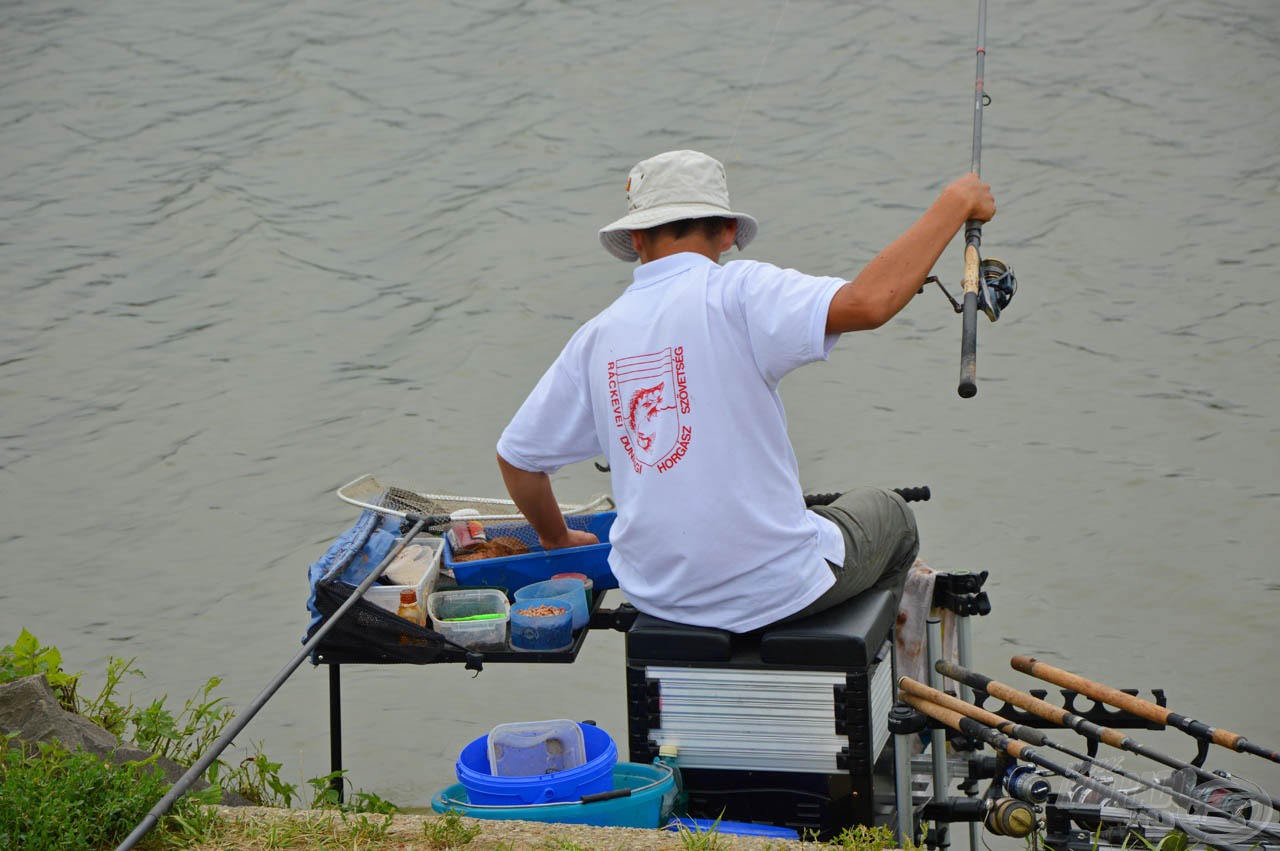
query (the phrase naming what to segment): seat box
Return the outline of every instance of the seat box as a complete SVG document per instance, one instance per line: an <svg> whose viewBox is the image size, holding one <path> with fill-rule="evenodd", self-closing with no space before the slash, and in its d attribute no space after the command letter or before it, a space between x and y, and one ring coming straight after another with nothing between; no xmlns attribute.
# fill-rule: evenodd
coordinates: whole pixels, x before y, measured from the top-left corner
<svg viewBox="0 0 1280 851"><path fill-rule="evenodd" d="M630 760L649 763L664 745L675 746L692 817L762 822L832 837L848 826L887 824L892 820L892 774L887 717L893 702L891 634L896 613L892 594L874 590L807 619L743 634L681 625L639 615L626 635Z"/></svg>

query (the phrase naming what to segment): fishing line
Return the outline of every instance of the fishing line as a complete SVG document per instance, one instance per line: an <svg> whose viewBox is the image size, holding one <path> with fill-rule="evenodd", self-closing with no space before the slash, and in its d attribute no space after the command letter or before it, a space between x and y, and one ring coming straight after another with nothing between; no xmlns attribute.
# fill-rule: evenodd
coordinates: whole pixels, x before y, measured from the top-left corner
<svg viewBox="0 0 1280 851"><path fill-rule="evenodd" d="M772 51L773 44L782 19L789 5L789 0L784 0L780 10L774 22L765 50L757 66L755 77L748 88L725 150L731 150L746 111L749 106L756 88Z"/></svg>

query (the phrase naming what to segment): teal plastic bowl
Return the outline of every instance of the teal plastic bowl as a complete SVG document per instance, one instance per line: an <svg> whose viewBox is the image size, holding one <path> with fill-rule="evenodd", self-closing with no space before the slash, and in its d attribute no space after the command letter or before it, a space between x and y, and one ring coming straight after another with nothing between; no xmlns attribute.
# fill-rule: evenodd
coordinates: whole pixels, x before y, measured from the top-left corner
<svg viewBox="0 0 1280 851"><path fill-rule="evenodd" d="M649 765L634 763L616 763L612 775L614 792L622 792L625 796L607 797L610 793L590 797L590 801L519 805L476 805L469 802L466 788L460 783L449 786L434 795L431 802L432 811L442 814L452 810L471 818L497 820L515 820L654 829L659 828L675 797L675 785L670 768L662 765Z"/></svg>

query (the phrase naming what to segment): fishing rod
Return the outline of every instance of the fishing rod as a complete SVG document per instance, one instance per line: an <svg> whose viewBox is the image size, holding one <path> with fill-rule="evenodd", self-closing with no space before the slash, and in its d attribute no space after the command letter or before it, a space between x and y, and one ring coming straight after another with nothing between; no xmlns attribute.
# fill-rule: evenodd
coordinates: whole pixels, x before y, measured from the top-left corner
<svg viewBox="0 0 1280 851"><path fill-rule="evenodd" d="M934 667L942 675L1034 714L1048 721L1073 730L1085 737L1135 754L1180 771L1190 772L1203 782L1222 784L1224 780L1222 776L1144 745L1116 729L1099 725L1071 712L949 661L939 660ZM1280 800L1265 794L1260 795L1241 789L1250 798L1267 804L1274 809L1280 810Z"/></svg>
<svg viewBox="0 0 1280 851"><path fill-rule="evenodd" d="M1170 824L1177 829L1194 836L1204 836L1187 818L1152 807L1124 793L1115 790L1075 769L1061 765L1042 755L1032 747L957 712L907 692L901 692L901 700L948 727L970 737L984 742L1016 759L1036 765L1060 776L1067 778L1130 811L1152 817L1161 824ZM1245 851L1246 847L1227 843L1216 839L1207 843L1221 851Z"/></svg>
<svg viewBox="0 0 1280 851"><path fill-rule="evenodd" d="M428 518L419 515L413 524L382 560L328 619L324 621L293 658L268 684L199 760L186 771L115 850L129 851L157 824L159 820L173 805L203 774L288 678L306 659L313 649L351 607L357 603L403 549L427 524Z"/></svg>
<svg viewBox="0 0 1280 851"><path fill-rule="evenodd" d="M980 308L993 323L1013 298L1017 285L1012 268L995 258L981 259L980 251L982 222L971 218L965 225L965 258L962 285L963 303L957 302L935 276L928 277L924 283L934 282L938 284L956 311L962 314L961 366L958 393L963 398L973 397L977 392L976 371L977 312ZM972 151L970 172L980 175L982 120L984 106L991 102L984 83L986 44L986 0L979 0Z"/></svg>
<svg viewBox="0 0 1280 851"><path fill-rule="evenodd" d="M1156 704L1026 656L1013 656L1010 666L1021 672L1075 691L1149 720L1174 727L1201 741L1213 743L1233 751L1249 754L1280 763L1280 752L1250 742L1242 735L1212 726L1169 710Z"/></svg>
<svg viewBox="0 0 1280 851"><path fill-rule="evenodd" d="M1233 824L1280 839L1280 828L1251 821L1212 802L1195 798L1137 775L1109 765L1052 740L1040 730L1012 721L987 710L907 677L901 677L898 683L900 690L962 714L980 723L1035 746L1054 749L1091 765L1097 765L1112 773L1151 789L1159 790L1184 807L1211 810L1215 816L1227 819Z"/></svg>

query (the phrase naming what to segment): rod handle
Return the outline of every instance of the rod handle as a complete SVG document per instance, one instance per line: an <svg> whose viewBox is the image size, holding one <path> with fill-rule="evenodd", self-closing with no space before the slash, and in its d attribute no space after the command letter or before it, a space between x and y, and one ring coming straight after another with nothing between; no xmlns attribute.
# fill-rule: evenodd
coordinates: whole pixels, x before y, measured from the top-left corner
<svg viewBox="0 0 1280 851"><path fill-rule="evenodd" d="M1144 699L1096 682L1029 657L1020 655L1012 657L1011 666L1016 670L1075 691L1153 722L1172 725L1226 748L1237 751L1245 738L1241 735L1222 729L1212 728L1179 715L1166 708Z"/></svg>
<svg viewBox="0 0 1280 851"><path fill-rule="evenodd" d="M988 678L946 660L939 660L934 667L944 676L986 693L992 697L1024 710L1060 726L1075 729L1083 734L1095 736L1105 744L1122 749L1126 747L1127 737L1118 730L1094 724L1059 707L993 679Z"/></svg>
<svg viewBox="0 0 1280 851"><path fill-rule="evenodd" d="M985 725L1009 734L1015 734L1012 729L1018 725L994 713L905 676L899 679L898 686L902 692L922 698L945 708L962 714Z"/></svg>
<svg viewBox="0 0 1280 851"><path fill-rule="evenodd" d="M965 292L963 304L961 361L959 382L957 392L961 398L971 398L977 394L976 376L977 292Z"/></svg>
<svg viewBox="0 0 1280 851"><path fill-rule="evenodd" d="M952 729L970 735L964 728L969 720L957 712L905 691L899 695L900 699L931 718ZM996 731L992 730L993 737L988 738L987 743L998 749L1002 749L1015 758L1019 758L1025 748L1024 744L1003 736ZM980 728L969 726L969 731L978 732ZM994 740L998 736L1001 744L997 745Z"/></svg>

